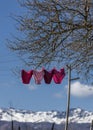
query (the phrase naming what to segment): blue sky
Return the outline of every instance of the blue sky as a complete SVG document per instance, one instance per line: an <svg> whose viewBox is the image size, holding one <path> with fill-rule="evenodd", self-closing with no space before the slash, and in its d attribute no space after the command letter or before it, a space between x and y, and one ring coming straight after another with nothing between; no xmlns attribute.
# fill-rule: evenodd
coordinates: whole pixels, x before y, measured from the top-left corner
<svg viewBox="0 0 93 130"><path fill-rule="evenodd" d="M19 77L15 76L13 72L13 68L14 70L17 66L21 69L20 70L24 68L25 70L25 66L22 63L18 58L17 55L10 51L6 46L6 40L7 38L11 38L11 34L16 35L18 35L18 33L15 26L16 26L16 22L9 16L12 14L21 14L25 11L19 5L16 0L8 0L6 4L5 2L7 1L3 0L0 0L0 107L7 108L9 108L11 106L18 109L27 109L35 111L44 110L42 111L53 110L59 110L61 111L66 110L67 100L67 89L68 79L67 74L63 80L62 84L58 85L54 84L54 82L53 81L50 85L46 85L42 80L42 84L40 85L36 85L33 79L31 81L29 85L26 85L22 84L21 80L21 76ZM71 104L70 108L73 108L80 107L80 108L88 110L93 111L93 86L89 86L85 84L80 83L79 79L78 81L73 82L71 86Z"/></svg>

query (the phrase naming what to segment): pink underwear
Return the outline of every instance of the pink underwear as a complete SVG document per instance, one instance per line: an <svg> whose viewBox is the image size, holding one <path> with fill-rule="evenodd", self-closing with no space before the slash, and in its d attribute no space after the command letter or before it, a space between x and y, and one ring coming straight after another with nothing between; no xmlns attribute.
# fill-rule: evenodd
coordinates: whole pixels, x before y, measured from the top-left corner
<svg viewBox="0 0 93 130"><path fill-rule="evenodd" d="M53 76L52 70L50 71L48 71L44 69L44 80L46 84L50 84L52 80L52 76Z"/></svg>
<svg viewBox="0 0 93 130"><path fill-rule="evenodd" d="M36 85L37 84L41 84L41 82L44 77L44 70L43 69L39 71L33 70L33 76L35 80Z"/></svg>
<svg viewBox="0 0 93 130"><path fill-rule="evenodd" d="M64 68L60 69L60 71L59 71L54 68L53 71L53 79L56 84L60 84L62 81L65 75L65 73Z"/></svg>
<svg viewBox="0 0 93 130"><path fill-rule="evenodd" d="M22 82L25 84L29 84L33 73L33 70L31 70L27 72L24 70L21 71Z"/></svg>

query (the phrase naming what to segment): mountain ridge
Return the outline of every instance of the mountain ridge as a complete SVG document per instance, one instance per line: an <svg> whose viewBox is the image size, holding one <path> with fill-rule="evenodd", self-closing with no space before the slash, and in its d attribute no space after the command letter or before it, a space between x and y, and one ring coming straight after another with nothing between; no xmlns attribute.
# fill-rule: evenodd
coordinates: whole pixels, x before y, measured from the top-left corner
<svg viewBox="0 0 93 130"><path fill-rule="evenodd" d="M10 108L0 108L0 130L9 130L13 128L15 130L19 130L19 126L21 130L63 130L65 129L66 119L66 112L64 111L50 110L52 111L36 111L20 109ZM71 108L70 111L69 116L68 129L71 130L89 130L91 125L91 121L93 120L93 112L89 111L79 108ZM52 129L53 123L54 125L54 129Z"/></svg>
<svg viewBox="0 0 93 130"><path fill-rule="evenodd" d="M32 122L32 123L36 122L40 123L38 122L48 122L52 123L55 122L56 124L60 124L65 122L66 118L65 120L66 116L66 112L64 111L51 110L49 111L38 111L26 110L22 109L8 108L0 108L0 120L3 121L11 121L11 119L15 121L22 122ZM69 121L73 123L90 123L91 121L92 119L93 121L93 112L89 111L79 108L71 108L69 114Z"/></svg>

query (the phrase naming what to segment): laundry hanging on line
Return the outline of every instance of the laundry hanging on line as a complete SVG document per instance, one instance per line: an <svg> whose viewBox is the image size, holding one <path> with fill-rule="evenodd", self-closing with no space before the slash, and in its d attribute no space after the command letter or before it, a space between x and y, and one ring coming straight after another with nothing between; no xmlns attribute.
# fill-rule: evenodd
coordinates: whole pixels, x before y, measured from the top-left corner
<svg viewBox="0 0 93 130"><path fill-rule="evenodd" d="M44 70L44 80L46 84L50 84L52 80L53 75L53 71L52 70L50 71Z"/></svg>
<svg viewBox="0 0 93 130"><path fill-rule="evenodd" d="M53 79L56 84L60 84L62 81L65 75L64 68L60 69L60 71L58 71L58 70L54 68L52 71L53 71Z"/></svg>
<svg viewBox="0 0 93 130"><path fill-rule="evenodd" d="M29 84L32 77L33 71L33 70L28 71L28 72L24 70L21 71L22 82L25 84Z"/></svg>
<svg viewBox="0 0 93 130"><path fill-rule="evenodd" d="M28 71L22 70L21 73L22 82L25 84L29 84L31 80L32 76L34 79L36 84L41 84L41 82L44 78L44 80L46 84L50 84L53 78L54 83L59 84L60 84L65 76L65 72L64 68L63 68L59 70L58 70L55 68L54 68L50 71L45 70L47 69L42 68L42 69L38 71L36 70L32 70Z"/></svg>
<svg viewBox="0 0 93 130"><path fill-rule="evenodd" d="M44 76L44 72L43 69L39 71L35 70L33 70L33 76L36 84L41 84L41 82Z"/></svg>

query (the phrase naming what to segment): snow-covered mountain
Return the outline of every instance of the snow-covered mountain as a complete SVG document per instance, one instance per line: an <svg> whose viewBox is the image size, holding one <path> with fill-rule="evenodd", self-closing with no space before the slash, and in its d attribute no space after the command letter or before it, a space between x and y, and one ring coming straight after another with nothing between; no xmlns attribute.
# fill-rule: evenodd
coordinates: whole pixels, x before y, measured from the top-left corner
<svg viewBox="0 0 93 130"><path fill-rule="evenodd" d="M28 128L29 126L29 130L30 130L31 127L31 130L41 129L39 130L51 130L52 124L55 123L55 127L54 130L58 130L62 129L64 130L65 123L66 119L66 113L64 110L63 112L57 111L36 111L38 112L27 110L21 110L10 108L12 109L0 109L0 130L6 130L7 127L7 130L10 129L11 125L11 121L15 122L14 123L15 128L16 127L15 129L17 129L20 124L20 127L22 127L22 130L26 130L25 124ZM91 112L78 108L72 108L74 109L70 109L69 118L69 124L70 130L72 127L72 130L73 130L73 127L76 130L80 130L84 129L85 130L89 130L90 125L92 120L93 120L93 112Z"/></svg>

